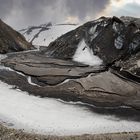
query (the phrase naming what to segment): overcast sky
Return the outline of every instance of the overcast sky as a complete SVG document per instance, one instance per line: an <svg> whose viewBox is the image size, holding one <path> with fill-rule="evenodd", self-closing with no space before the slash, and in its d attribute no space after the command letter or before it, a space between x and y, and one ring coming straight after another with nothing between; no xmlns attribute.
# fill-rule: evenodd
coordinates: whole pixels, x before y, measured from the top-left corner
<svg viewBox="0 0 140 140"><path fill-rule="evenodd" d="M114 15L117 16L126 15L138 17L140 12L140 0L0 0L0 18L6 22L8 24L17 29L20 29L27 26L32 25L36 25L49 22L56 23L70 23L81 23L85 22L89 20L92 20L101 16L110 16Z"/></svg>

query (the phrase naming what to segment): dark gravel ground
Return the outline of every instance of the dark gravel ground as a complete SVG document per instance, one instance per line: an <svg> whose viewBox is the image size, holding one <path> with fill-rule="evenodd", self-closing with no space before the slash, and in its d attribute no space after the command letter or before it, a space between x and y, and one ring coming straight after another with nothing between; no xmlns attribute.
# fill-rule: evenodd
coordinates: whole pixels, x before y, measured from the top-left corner
<svg viewBox="0 0 140 140"><path fill-rule="evenodd" d="M87 135L73 136L56 136L40 135L28 133L23 132L23 130L17 130L9 128L6 127L0 124L0 140L140 140L140 132L129 132L129 133L127 132L110 134L92 135L88 135L86 134Z"/></svg>

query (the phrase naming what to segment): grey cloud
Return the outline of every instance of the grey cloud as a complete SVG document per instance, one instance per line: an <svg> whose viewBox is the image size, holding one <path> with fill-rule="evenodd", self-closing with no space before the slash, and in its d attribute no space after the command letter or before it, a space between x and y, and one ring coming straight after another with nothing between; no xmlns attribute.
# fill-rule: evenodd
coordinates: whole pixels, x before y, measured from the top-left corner
<svg viewBox="0 0 140 140"><path fill-rule="evenodd" d="M34 16L38 16L38 13L40 17L42 12L43 14L43 9L49 7L49 6L54 7L54 3L55 4L57 0L21 0L21 4L22 8L24 14L30 17Z"/></svg>
<svg viewBox="0 0 140 140"><path fill-rule="evenodd" d="M0 18L2 18L2 19L6 17L11 11L13 7L13 0L0 0Z"/></svg>
<svg viewBox="0 0 140 140"><path fill-rule="evenodd" d="M11 25L15 27L18 26L19 28L25 26L35 24L33 25L51 21L56 22L62 22L66 20L68 16L72 16L76 17L81 20L84 20L86 16L89 16L94 17L100 12L102 12L109 3L110 0L0 0L0 17L6 21ZM10 14L10 13L14 13L15 14Z"/></svg>
<svg viewBox="0 0 140 140"><path fill-rule="evenodd" d="M54 8L55 6L55 4L57 0L22 0L20 5L21 7L23 18L30 23L31 21L34 22L40 21L41 22L44 18L44 20L46 19L47 21L47 15L48 17L50 13L51 15L51 11L47 8L49 7ZM46 9L48 9L47 14L46 12L45 14ZM44 15L46 14L46 16Z"/></svg>
<svg viewBox="0 0 140 140"><path fill-rule="evenodd" d="M56 12L57 14L57 10L55 11L56 4L58 0L2 0L0 6L5 8L3 9L0 8L0 13L1 13L0 17L5 21L12 26L16 28L19 28L24 26L40 24L42 23L51 21L52 17L52 10Z"/></svg>
<svg viewBox="0 0 140 140"><path fill-rule="evenodd" d="M80 19L84 19L85 17L89 15L94 16L105 9L106 7L110 2L110 0L67 0L67 6L69 11L71 15L75 15L79 17Z"/></svg>

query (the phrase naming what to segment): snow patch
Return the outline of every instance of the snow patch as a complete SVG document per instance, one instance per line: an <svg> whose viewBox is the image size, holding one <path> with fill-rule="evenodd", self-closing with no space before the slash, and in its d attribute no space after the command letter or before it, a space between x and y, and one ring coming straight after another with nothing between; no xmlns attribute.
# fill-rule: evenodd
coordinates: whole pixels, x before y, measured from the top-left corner
<svg viewBox="0 0 140 140"><path fill-rule="evenodd" d="M0 69L2 70L13 71L14 71L14 70L8 67L6 67L2 65L0 65Z"/></svg>
<svg viewBox="0 0 140 140"><path fill-rule="evenodd" d="M102 29L105 28L106 26L108 26L108 22L107 21L102 21L103 22L97 23L89 29L90 41L93 41L93 39L95 39L99 35L100 32L102 32ZM98 27L99 27L99 28ZM97 28L98 28L98 29Z"/></svg>
<svg viewBox="0 0 140 140"><path fill-rule="evenodd" d="M40 87L40 86L32 82L31 76L27 76L29 77L27 79L29 84L31 85Z"/></svg>
<svg viewBox="0 0 140 140"><path fill-rule="evenodd" d="M137 34L136 33L140 32L140 29L138 29L133 33Z"/></svg>
<svg viewBox="0 0 140 140"><path fill-rule="evenodd" d="M84 38L79 44L75 53L73 57L73 60L87 65L93 66L97 65L101 65L103 62L99 57L93 54L93 52L85 42Z"/></svg>
<svg viewBox="0 0 140 140"><path fill-rule="evenodd" d="M89 34L94 34L96 31L98 25L94 25L96 26L91 27L89 31Z"/></svg>
<svg viewBox="0 0 140 140"><path fill-rule="evenodd" d="M78 25L53 25L48 27L50 28L46 30L40 32L33 41L32 44L38 46L48 46L50 43L51 42L53 41L62 35L78 27ZM31 41L34 37L41 29L40 28L38 29L39 28L35 29L37 28L33 29L32 30L30 33L26 32L26 34L24 30L23 31L19 31L25 36L26 40ZM41 27L43 26L38 26ZM27 30L28 32L28 29Z"/></svg>
<svg viewBox="0 0 140 140"><path fill-rule="evenodd" d="M118 27L117 29L118 23L114 22L112 26L113 30L116 32L118 32Z"/></svg>
<svg viewBox="0 0 140 140"><path fill-rule="evenodd" d="M89 31L90 38L90 42L91 41L97 37L99 33L98 31L97 33L97 29L98 25L94 25L96 26L91 27Z"/></svg>
<svg viewBox="0 0 140 140"><path fill-rule="evenodd" d="M138 47L140 43L140 39L134 38L132 42L131 44L130 42L129 48L133 50L133 51Z"/></svg>
<svg viewBox="0 0 140 140"><path fill-rule="evenodd" d="M100 18L95 20L94 19L93 23L99 23L103 21L105 19L101 18Z"/></svg>
<svg viewBox="0 0 140 140"><path fill-rule="evenodd" d="M114 22L113 23L112 28L116 33L120 33L121 28L122 30L122 25L120 23Z"/></svg>
<svg viewBox="0 0 140 140"><path fill-rule="evenodd" d="M11 67L5 67L7 66L0 65L0 69L3 70L5 70L15 72L18 74L23 76L25 77L27 76L22 73L17 71L14 71L16 70L9 68Z"/></svg>
<svg viewBox="0 0 140 140"><path fill-rule="evenodd" d="M86 107L74 104L67 104L57 100L48 98L41 98L30 95L29 95L25 92L18 90L12 89L12 86L10 86L0 81L0 122L5 122L7 125L12 124L9 126L18 129L24 129L25 131L51 135L75 135L88 133L92 134L105 133L117 132L138 131L140 130L140 122L136 122L128 120L119 120L116 117L108 115L109 116L105 115L98 114L90 110Z"/></svg>
<svg viewBox="0 0 140 140"><path fill-rule="evenodd" d="M7 56L8 55L4 55L0 54L0 62L3 58L4 60Z"/></svg>
<svg viewBox="0 0 140 140"><path fill-rule="evenodd" d="M123 45L123 37L122 36L118 36L115 40L114 44L115 42L115 47L118 49L122 49Z"/></svg>
<svg viewBox="0 0 140 140"><path fill-rule="evenodd" d="M138 61L137 62L137 66L140 67L140 60Z"/></svg>

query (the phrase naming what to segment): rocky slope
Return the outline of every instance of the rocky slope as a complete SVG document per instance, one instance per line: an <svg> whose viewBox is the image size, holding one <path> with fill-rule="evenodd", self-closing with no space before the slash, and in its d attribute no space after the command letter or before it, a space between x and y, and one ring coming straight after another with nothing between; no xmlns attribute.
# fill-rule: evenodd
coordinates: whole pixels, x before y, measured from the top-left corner
<svg viewBox="0 0 140 140"><path fill-rule="evenodd" d="M0 53L4 54L5 53L12 52L16 52L20 51L29 50L34 48L31 44L27 42L23 36L19 33L6 24L1 20L0 21Z"/></svg>
<svg viewBox="0 0 140 140"><path fill-rule="evenodd" d="M24 74L24 76L16 72L11 71L5 72L1 70L2 75L0 79L10 84L15 84L19 88L27 91L32 94L43 97L52 97L59 98L70 101L81 101L102 107L127 106L135 108L140 110L140 72L140 39L139 22L136 23L136 18L123 18L123 20L116 17L109 18L101 17L100 19L86 23L78 28L63 35L50 44L47 48L41 51L35 52L31 52L11 54L5 59L1 61L4 65L10 67L15 70ZM30 83L26 76L30 76Z"/></svg>
<svg viewBox="0 0 140 140"><path fill-rule="evenodd" d="M100 19L96 20L86 23L75 30L72 31L60 37L49 45L46 50L44 50L45 54L46 54L50 57L54 57L62 59L72 59L79 44L81 40L84 40L85 44L85 48L83 48L83 52L84 51L88 48L92 50L94 55L98 56L101 60L102 59L105 64L112 64L114 61L127 58L130 54L138 52L140 48L140 39L139 22L135 23L134 21L133 23L133 18L129 19L126 20L126 22L116 17L111 18L101 17Z"/></svg>
<svg viewBox="0 0 140 140"><path fill-rule="evenodd" d="M27 53L25 54L13 55L6 59L2 61L5 65L10 67L15 70L23 73L26 75L32 76L31 77L32 84L29 84L24 76L16 76L16 73L11 72L10 75L6 73L2 72L2 79L10 84L14 83L16 85L23 90L25 90L32 94L43 97L51 97L60 98L69 101L81 101L99 106L105 107L116 106L130 106L135 108L140 109L140 104L139 100L140 94L140 89L139 82L132 77L127 77L123 74L119 73L120 71L112 69L108 70L108 68L104 66L95 66L89 67L85 65L76 64L75 62L68 61L50 58L46 57L41 54L32 53ZM11 74L12 76L14 78L11 78Z"/></svg>

